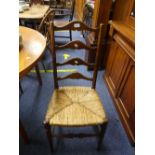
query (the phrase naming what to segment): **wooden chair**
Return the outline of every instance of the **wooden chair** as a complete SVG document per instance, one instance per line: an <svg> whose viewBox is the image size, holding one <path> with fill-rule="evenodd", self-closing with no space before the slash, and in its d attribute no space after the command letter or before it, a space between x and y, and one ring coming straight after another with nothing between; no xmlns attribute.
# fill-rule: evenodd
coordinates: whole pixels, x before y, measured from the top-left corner
<svg viewBox="0 0 155 155"><path fill-rule="evenodd" d="M50 8L47 12L42 20L37 28L38 31L44 35L47 39L47 46L49 43L49 38L48 34L47 27L46 23L50 22L54 20L55 12L54 10Z"/></svg>
<svg viewBox="0 0 155 155"><path fill-rule="evenodd" d="M49 39L46 23L52 21L53 21L55 12L54 11L53 9L49 9L42 20L37 28L37 30L45 36L47 40L46 49L48 47L49 43ZM44 56L41 62L43 67L46 73L46 68L43 62Z"/></svg>
<svg viewBox="0 0 155 155"><path fill-rule="evenodd" d="M36 24L37 26L40 22L40 20L33 20L33 21L28 19L26 20L24 20L24 24L25 25L21 24L22 22L22 20L19 20L20 24L20 25L27 26L25 27L30 27L34 29L36 29ZM29 6L40 4L40 5L44 5L44 0L29 0L29 2L27 2L31 5Z"/></svg>
<svg viewBox="0 0 155 155"><path fill-rule="evenodd" d="M65 3L65 7L67 8L57 8L53 9L55 10L55 15L54 24L57 26L63 26L67 24L73 20L74 12L75 4L75 0L66 0ZM72 33L70 29L69 31L69 37L71 41L72 39ZM67 37L68 39L68 36L55 36L58 37L65 38ZM67 4L69 1L70 5L68 8ZM64 19L65 17L65 21Z"/></svg>
<svg viewBox="0 0 155 155"><path fill-rule="evenodd" d="M49 103L47 111L44 122L44 124L46 131L51 150L53 153L53 144L52 139L55 137L61 138L66 137L70 138L75 137L98 137L98 142L97 149L100 150L102 141L104 135L108 120L106 115L102 104L100 98L95 89L96 85L97 74L99 65L99 61L100 53L102 47L103 33L103 24L101 24L99 28L91 28L79 21L73 21L63 27L56 27L53 22L48 24L48 30L50 37L50 45L53 62L54 87L55 89L52 97ZM89 77L85 76L80 73L76 72L63 77L57 77L57 67L65 65L77 65L92 66L92 65L79 58L74 58L67 61L63 63L58 63L56 60L56 54L58 49L65 50L68 48L75 49L84 49L88 52L96 52L96 62L94 66L94 70L93 77ZM85 30L97 33L98 31L98 38L97 47L90 47L78 40L69 42L68 44L57 46L55 44L54 32L58 30L71 30L75 31L76 30L80 31ZM86 134L82 133L76 134L71 133L67 134L54 134L54 129L56 126L61 127L86 127L91 126L96 127L97 131L95 134L88 133ZM92 82L92 87L76 86L59 87L58 81L68 79L81 79L88 80ZM52 126L52 131L50 130Z"/></svg>
<svg viewBox="0 0 155 155"><path fill-rule="evenodd" d="M37 4L42 4L43 5L44 4L44 0L30 0L30 5Z"/></svg>
<svg viewBox="0 0 155 155"><path fill-rule="evenodd" d="M63 8L64 6L64 2L63 2L60 0L50 0L50 7L53 8Z"/></svg>

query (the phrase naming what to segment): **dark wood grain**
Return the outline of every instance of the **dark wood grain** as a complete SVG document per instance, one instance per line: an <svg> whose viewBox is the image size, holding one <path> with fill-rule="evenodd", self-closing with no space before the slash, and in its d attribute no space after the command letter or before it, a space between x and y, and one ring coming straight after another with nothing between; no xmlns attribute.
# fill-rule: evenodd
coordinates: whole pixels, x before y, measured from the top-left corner
<svg viewBox="0 0 155 155"><path fill-rule="evenodd" d="M68 64L73 65L81 65L90 66L94 66L94 64L90 64L79 58L74 58L72 59L71 59L63 63L58 63L56 64L57 66L70 65Z"/></svg>
<svg viewBox="0 0 155 155"><path fill-rule="evenodd" d="M63 77L57 77L58 80L64 80L69 78L70 79L82 79L92 81L93 79L94 78L87 77L80 73L76 72L77 73L73 73Z"/></svg>
<svg viewBox="0 0 155 155"><path fill-rule="evenodd" d="M84 49L90 51L94 51L94 53L97 48L95 47L91 47L78 40L74 40L76 41L72 41L64 45L60 46L57 46L54 48L59 49L63 49L67 48L74 49Z"/></svg>
<svg viewBox="0 0 155 155"><path fill-rule="evenodd" d="M134 30L128 26L128 25L123 22L114 21L111 23L111 28L109 33L111 38L110 40L110 44L109 53L107 58L107 62L105 72L105 80L109 90L114 102L114 104L119 115L123 126L129 139L132 145L133 144L134 146L135 140L135 51L134 46L135 48L134 37Z"/></svg>
<svg viewBox="0 0 155 155"><path fill-rule="evenodd" d="M67 30L80 31L85 30L95 32L99 29L95 28L91 28L86 25L83 23L79 21L73 21L69 23L68 23L62 27L63 26L54 25L55 32L56 31L62 31Z"/></svg>

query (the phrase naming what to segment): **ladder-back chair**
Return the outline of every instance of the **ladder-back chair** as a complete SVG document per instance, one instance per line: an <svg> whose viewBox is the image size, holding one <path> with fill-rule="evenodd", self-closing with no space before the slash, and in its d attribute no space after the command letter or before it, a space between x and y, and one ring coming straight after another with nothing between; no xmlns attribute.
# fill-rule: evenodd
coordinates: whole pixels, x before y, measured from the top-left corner
<svg viewBox="0 0 155 155"><path fill-rule="evenodd" d="M47 27L46 23L50 22L54 20L55 12L54 10L50 8L45 15L39 25L37 29L38 31L44 35L47 39L47 46L49 43L49 39Z"/></svg>
<svg viewBox="0 0 155 155"><path fill-rule="evenodd" d="M91 28L87 26L83 23L79 21L73 21L63 27L57 27L52 23L48 23L48 30L50 38L50 44L51 52L53 60L54 89L53 95L49 103L47 111L44 122L44 124L49 142L51 147L51 151L53 152L53 145L52 138L57 137L61 138L64 137L72 138L73 137L91 137L96 136L99 138L97 147L98 151L101 147L102 140L104 135L108 120L99 96L95 90L96 86L96 82L99 63L100 52L102 47L103 35L103 24L100 25L98 29L96 28ZM89 77L85 76L80 73L76 72L63 77L57 77L57 67L65 65L78 65L91 66L93 65L86 62L80 58L74 58L67 61L63 63L58 63L56 60L56 51L61 49L67 49L67 48L75 50L79 49L79 50L83 49L89 52L96 52L96 62L94 66L94 70L93 77ZM98 38L97 47L90 47L82 42L77 40L68 43L64 45L58 46L55 45L55 41L54 32L58 30L69 30L76 31L74 30L80 31L85 30L93 32L98 33ZM86 134L82 133L76 134L71 133L62 135L55 134L51 131L51 127L53 128L57 126L60 127L85 127L92 126L97 128L97 132L94 134L88 133ZM77 86L73 86L59 87L58 81L68 79L81 79L88 80L92 82L92 87Z"/></svg>
<svg viewBox="0 0 155 155"><path fill-rule="evenodd" d="M75 0L66 0L65 3L65 4L64 8L57 8L53 9L55 10L55 15L54 24L57 26L63 26L67 24L73 20L74 12L75 4ZM69 36L71 42L72 39L72 34L71 30L67 30L69 31ZM68 38L68 36L64 36L60 35L62 36L55 36L57 37L64 38ZM69 3L70 5L68 6L67 4Z"/></svg>
<svg viewBox="0 0 155 155"><path fill-rule="evenodd" d="M44 0L30 0L30 5L36 4L40 4L43 5L44 4Z"/></svg>
<svg viewBox="0 0 155 155"><path fill-rule="evenodd" d="M41 33L46 37L46 43L47 41L46 45L46 49L49 45L49 37L47 29L47 27L46 23L49 22L53 21L55 13L53 9L49 9L45 15L37 28L37 30ZM46 69L42 59L41 63L42 61L42 65L46 73ZM44 55L43 58L44 60Z"/></svg>

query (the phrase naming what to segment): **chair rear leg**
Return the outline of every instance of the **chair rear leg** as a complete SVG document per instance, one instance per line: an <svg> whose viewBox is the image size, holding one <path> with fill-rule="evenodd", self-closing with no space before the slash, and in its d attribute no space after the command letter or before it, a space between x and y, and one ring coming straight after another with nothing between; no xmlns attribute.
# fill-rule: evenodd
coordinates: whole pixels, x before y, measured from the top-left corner
<svg viewBox="0 0 155 155"><path fill-rule="evenodd" d="M19 82L19 88L22 94L23 94L23 89L21 85L21 82Z"/></svg>
<svg viewBox="0 0 155 155"><path fill-rule="evenodd" d="M36 71L39 84L42 85L42 81L41 76L40 74L38 65L36 65L35 68Z"/></svg>
<svg viewBox="0 0 155 155"><path fill-rule="evenodd" d="M101 147L104 136L107 126L107 123L105 123L100 126L101 128L100 132L99 137L97 148L98 152L101 148Z"/></svg>
<svg viewBox="0 0 155 155"><path fill-rule="evenodd" d="M43 59L41 62L45 72L47 72L46 69L45 65L43 61Z"/></svg>
<svg viewBox="0 0 155 155"><path fill-rule="evenodd" d="M46 132L48 140L50 147L51 152L53 153L54 151L52 138L51 127L47 122L45 125L44 123L44 125Z"/></svg>

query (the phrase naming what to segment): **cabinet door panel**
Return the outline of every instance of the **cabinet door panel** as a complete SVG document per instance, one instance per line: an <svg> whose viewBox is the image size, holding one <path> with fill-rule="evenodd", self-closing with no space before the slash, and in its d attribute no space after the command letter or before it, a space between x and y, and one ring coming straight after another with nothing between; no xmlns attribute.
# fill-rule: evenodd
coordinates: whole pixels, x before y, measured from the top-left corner
<svg viewBox="0 0 155 155"><path fill-rule="evenodd" d="M121 82L121 81L126 69L129 62L129 58L127 54L126 53L125 51L124 53L124 49L119 46L115 41L112 41L111 48L110 46L110 51L107 64L106 71L106 75L108 79L108 82L112 90L114 95L116 95L117 91L118 88Z"/></svg>
<svg viewBox="0 0 155 155"><path fill-rule="evenodd" d="M131 69L129 73L129 75L126 80L125 84L119 96L119 97L124 105L126 109L126 110L128 113L129 117L133 110L135 99L135 82L134 84L135 76L135 70L133 66L131 66L133 67L129 69Z"/></svg>
<svg viewBox="0 0 155 155"><path fill-rule="evenodd" d="M122 85L120 89L120 91L118 95L119 106L120 106L125 118L126 118L127 121L131 130L133 135L134 135L135 125L135 114L134 116L135 110L135 69L134 62L131 62L129 65L127 72L122 83Z"/></svg>

